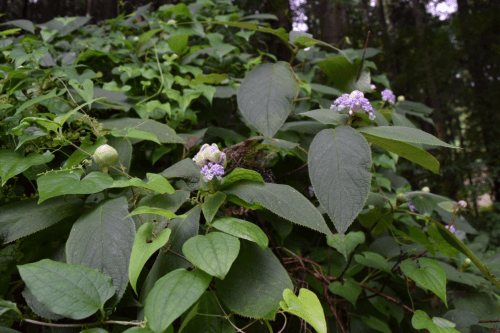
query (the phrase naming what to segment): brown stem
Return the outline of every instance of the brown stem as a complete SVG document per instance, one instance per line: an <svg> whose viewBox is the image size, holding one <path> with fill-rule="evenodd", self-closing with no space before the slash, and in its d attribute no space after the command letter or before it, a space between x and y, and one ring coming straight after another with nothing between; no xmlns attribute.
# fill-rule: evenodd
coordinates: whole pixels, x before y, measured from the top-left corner
<svg viewBox="0 0 500 333"><path fill-rule="evenodd" d="M112 324L125 325L140 326L144 324L144 322L138 322L116 321L105 321L90 323L68 324L63 324L47 323L35 320L29 319L24 319L24 321L30 323L38 325L54 327L85 327L98 326L104 324Z"/></svg>
<svg viewBox="0 0 500 333"><path fill-rule="evenodd" d="M364 289L368 290L386 299L387 300L392 302L402 307L407 311L413 314L414 312L413 310L401 302L381 292L374 288L372 288L363 284L360 284L360 286Z"/></svg>

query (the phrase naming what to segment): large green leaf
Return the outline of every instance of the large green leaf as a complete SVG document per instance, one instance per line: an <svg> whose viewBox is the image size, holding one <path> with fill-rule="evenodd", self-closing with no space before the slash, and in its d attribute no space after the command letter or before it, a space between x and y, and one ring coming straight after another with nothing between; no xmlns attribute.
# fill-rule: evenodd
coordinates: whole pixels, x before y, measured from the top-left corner
<svg viewBox="0 0 500 333"><path fill-rule="evenodd" d="M224 217L222 218L218 218L212 222L212 227L219 230L234 236L251 241L256 243L264 250L268 246L269 240L266 235L256 224L240 219L232 217Z"/></svg>
<svg viewBox="0 0 500 333"><path fill-rule="evenodd" d="M3 186L9 179L33 166L47 163L53 160L55 156L51 153L47 152L42 155L35 152L33 152L24 158L23 154L20 152L16 152L9 149L0 149L0 177L2 181Z"/></svg>
<svg viewBox="0 0 500 333"><path fill-rule="evenodd" d="M432 291L447 304L446 297L446 275L444 271L436 260L427 258L420 258L415 260L407 259L401 263L400 267L403 273L423 287Z"/></svg>
<svg viewBox="0 0 500 333"><path fill-rule="evenodd" d="M211 281L212 277L199 269L188 271L184 269L178 269L166 275L157 281L148 296L145 303L145 317L149 328L156 333L161 333L176 319L200 298Z"/></svg>
<svg viewBox="0 0 500 333"><path fill-rule="evenodd" d="M69 318L77 320L88 317L93 314L98 310L103 308L105 302L114 295L115 289L112 284L110 277L94 269L78 265L71 265L45 259L34 263L18 266L21 277L28 287L39 301L51 311Z"/></svg>
<svg viewBox="0 0 500 333"><path fill-rule="evenodd" d="M202 208L205 219L207 223L210 223L213 219L215 215L220 207L224 202L226 198L226 194L222 192L217 192L214 194L208 194L205 198Z"/></svg>
<svg viewBox="0 0 500 333"><path fill-rule="evenodd" d="M370 71L365 66L360 72L360 67L362 64L362 59L357 59L352 63L344 56L336 56L338 57L329 58L318 62L317 64L335 86L336 88L345 93L349 93L354 90L358 90L363 92L367 92L371 90L370 85ZM358 77L358 73L360 73L359 80Z"/></svg>
<svg viewBox="0 0 500 333"><path fill-rule="evenodd" d="M314 206L302 195L292 187L285 185L266 183L260 183L248 181L238 183L224 191L229 194L233 194L242 199L250 204L258 203L267 209L278 215L299 225L305 226L328 235L332 234L322 216Z"/></svg>
<svg viewBox="0 0 500 333"><path fill-rule="evenodd" d="M283 297L285 301L281 301L280 305L283 310L291 313L305 320L309 324L316 329L317 333L327 333L327 327L324 312L318 297L312 292L305 288L301 288L298 297L289 289L285 289L283 293Z"/></svg>
<svg viewBox="0 0 500 333"><path fill-rule="evenodd" d="M33 198L17 202L0 207L0 230L1 240L5 243L13 241L49 227L55 224L63 219L73 215L79 214L83 208L83 201L74 196L64 197L50 199L40 204L37 204L37 199Z"/></svg>
<svg viewBox="0 0 500 333"><path fill-rule="evenodd" d="M335 281L330 284L328 288L332 293L340 296L344 298L350 302L356 308L356 303L358 298L362 291L362 289L357 281L351 278L348 278L347 281Z"/></svg>
<svg viewBox="0 0 500 333"><path fill-rule="evenodd" d="M314 119L321 123L325 124L342 125L346 125L349 118L349 114L340 114L337 110L327 109L319 109L301 113L299 114L302 116L306 116Z"/></svg>
<svg viewBox="0 0 500 333"><path fill-rule="evenodd" d="M99 192L109 187L113 184L113 179L108 174L101 172L92 172L80 180L81 172L77 171L60 171L51 172L38 178L37 182L39 194L39 203L56 196L72 194L90 194Z"/></svg>
<svg viewBox="0 0 500 333"><path fill-rule="evenodd" d="M292 101L296 96L298 92L299 86L298 82L289 64L281 61L274 64L270 63L261 64L249 72L244 79L237 93L237 99L238 105L244 117L261 132L267 137L272 137L279 129L283 124L290 113L292 108Z"/></svg>
<svg viewBox="0 0 500 333"><path fill-rule="evenodd" d="M175 213L180 207L189 197L190 193L187 191L177 191L172 194L159 194L147 196L140 201L138 207L131 213L144 214L139 218L135 218L136 222L144 223L146 222L153 223L154 226L163 228L168 219L171 219L177 217Z"/></svg>
<svg viewBox="0 0 500 333"><path fill-rule="evenodd" d="M134 178L125 180L115 180L110 188L135 187L143 187L152 190L161 194L167 193L171 194L175 192L175 190L165 177L161 175L151 173L147 173L146 175L148 179L147 183L138 178Z"/></svg>
<svg viewBox="0 0 500 333"><path fill-rule="evenodd" d="M421 310L416 310L412 318L412 326L416 329L420 330L421 329L427 329L431 333L461 333L455 329L456 324L445 319L438 317L434 317L431 319L425 312Z"/></svg>
<svg viewBox="0 0 500 333"><path fill-rule="evenodd" d="M237 182L245 180L257 182L264 183L261 175L257 172L252 170L239 168L235 168L229 175L225 176L221 182L223 184L217 189L221 190L228 187Z"/></svg>
<svg viewBox="0 0 500 333"><path fill-rule="evenodd" d="M352 231L347 234L342 238L340 234L334 234L332 238L331 236L327 237L327 242L329 246L333 247L347 259L347 256L360 244L365 243L365 234L361 231L356 232Z"/></svg>
<svg viewBox="0 0 500 333"><path fill-rule="evenodd" d="M193 264L207 273L220 279L224 279L234 261L237 257L240 249L240 243L237 237L218 232L213 232L206 235L199 235L189 239L189 240L184 243L182 250L187 259L189 259Z"/></svg>
<svg viewBox="0 0 500 333"><path fill-rule="evenodd" d="M114 129L120 132L125 135L127 134L127 127L149 132L155 135L159 142L164 143L179 143L184 144L185 142L176 134L174 130L167 125L156 121L151 119L123 118L114 119L101 121L104 125L104 128L112 130Z"/></svg>
<svg viewBox="0 0 500 333"><path fill-rule="evenodd" d="M168 178L180 178L184 180L187 184L189 188L194 190L199 188L200 176L200 169L191 158L186 158L166 169L159 174Z"/></svg>
<svg viewBox="0 0 500 333"><path fill-rule="evenodd" d="M426 151L411 144L403 142L371 135L367 134L363 134L368 141L381 147L423 167L439 175L439 171L440 163L436 158Z"/></svg>
<svg viewBox="0 0 500 333"><path fill-rule="evenodd" d="M128 269L134 238L136 232L134 224L131 218L127 217L128 213L127 201L125 197L117 197L119 198L104 201L99 203L96 207L79 218L74 225L66 244L66 255L68 263L80 265L97 269L113 278L113 284L116 289L117 298L121 298L125 290L128 283Z"/></svg>
<svg viewBox="0 0 500 333"><path fill-rule="evenodd" d="M436 146L441 146L451 148L459 148L452 145L448 144L429 134L418 129L414 128L405 127L399 126L371 126L369 127L363 127L358 129L361 133L388 139L405 142L419 144L424 144Z"/></svg>
<svg viewBox="0 0 500 333"><path fill-rule="evenodd" d="M137 289L136 285L141 271L149 258L159 249L167 243L171 233L171 229L163 229L158 235L154 236L152 232L153 228L150 223L146 223L138 229L134 239L134 241L130 258L129 271L129 276L130 284L137 295Z"/></svg>
<svg viewBox="0 0 500 333"><path fill-rule="evenodd" d="M279 303L282 299L284 289L293 289L293 285L287 272L269 248L263 250L255 243L242 240L240 253L224 280L216 280L217 292L224 303L231 310L243 316L256 318L273 319L275 313L279 307Z"/></svg>
<svg viewBox="0 0 500 333"><path fill-rule="evenodd" d="M347 126L340 126L334 129L326 129L317 134L311 145L309 153L309 174L316 196L329 215L339 233L344 234L347 229L362 209L369 194L371 178L370 168L372 164L371 151L367 142L357 131Z"/></svg>
<svg viewBox="0 0 500 333"><path fill-rule="evenodd" d="M37 299L29 289L30 288L26 287L22 293L23 296L26 302L26 303L34 313L38 316L46 319L55 320L59 320L65 317L62 316L57 314L56 314L49 310Z"/></svg>

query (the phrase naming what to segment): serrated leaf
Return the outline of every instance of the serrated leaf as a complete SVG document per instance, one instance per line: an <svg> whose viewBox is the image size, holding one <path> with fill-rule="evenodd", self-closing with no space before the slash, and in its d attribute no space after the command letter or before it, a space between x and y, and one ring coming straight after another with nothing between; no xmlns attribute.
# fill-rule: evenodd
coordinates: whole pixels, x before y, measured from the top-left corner
<svg viewBox="0 0 500 333"><path fill-rule="evenodd" d="M431 333L461 333L455 329L454 330L455 324L445 319L437 317L430 318L425 312L421 310L416 310L412 318L412 326L416 329L427 329Z"/></svg>
<svg viewBox="0 0 500 333"><path fill-rule="evenodd" d="M363 63L362 59L358 58L352 64L346 56L337 56L337 57L329 58L318 62L317 64L335 86L336 88L345 93L349 93L354 90L358 90L362 92L366 92L371 91L370 82L370 73L366 66L360 72L359 69ZM358 79L358 73L360 74Z"/></svg>
<svg viewBox="0 0 500 333"><path fill-rule="evenodd" d="M71 265L53 261L46 259L34 263L18 266L21 277L28 287L39 301L51 311L69 318L77 320L87 318L103 307L105 302L114 295L115 289L112 284L110 277L99 272L98 270L78 265Z"/></svg>
<svg viewBox="0 0 500 333"><path fill-rule="evenodd" d="M308 157L309 165L309 174L316 196L329 215L339 233L344 234L363 207L369 193L371 181L370 169L372 164L371 151L367 142L357 131L347 126L339 126L334 129L326 129L317 134L311 145Z"/></svg>
<svg viewBox="0 0 500 333"><path fill-rule="evenodd" d="M200 298L212 279L213 277L198 269L188 271L184 269L178 269L166 275L157 281L148 296L145 303L145 318L147 321L147 325L154 333L161 333L176 319Z"/></svg>
<svg viewBox="0 0 500 333"><path fill-rule="evenodd" d="M332 293L340 296L344 298L350 302L355 308L357 299L361 293L362 289L358 282L351 278L348 278L347 281L335 281L330 284L328 288Z"/></svg>
<svg viewBox="0 0 500 333"><path fill-rule="evenodd" d="M206 235L199 235L192 238L185 242L182 248L182 251L186 257L191 262L196 266L211 275L223 280L228 272L235 259L237 258L240 248L240 243L237 237L218 232L213 232Z"/></svg>
<svg viewBox="0 0 500 333"><path fill-rule="evenodd" d="M282 299L284 289L292 289L293 285L287 272L269 248L263 250L255 243L242 240L240 252L236 260L224 280L216 280L217 292L224 303L229 309L243 316L255 318L274 319L274 313L279 309L279 303Z"/></svg>
<svg viewBox="0 0 500 333"><path fill-rule="evenodd" d="M314 119L321 123L325 124L342 125L346 125L349 118L349 114L340 114L338 111L330 109L319 109L301 113L299 114L302 116L306 116Z"/></svg>
<svg viewBox="0 0 500 333"><path fill-rule="evenodd" d="M125 291L128 283L128 267L133 244L136 231L135 226L131 218L127 217L128 211L127 201L125 197L120 197L101 202L90 211L80 217L73 226L66 244L66 255L68 264L76 264L97 269L113 278L113 284L116 289L116 294L119 300Z"/></svg>
<svg viewBox="0 0 500 333"><path fill-rule="evenodd" d="M283 293L283 297L285 301L281 301L280 305L283 310L291 313L303 319L314 328L315 328L318 333L327 333L327 327L324 312L318 297L312 292L304 288L300 288L298 297L289 289L285 289Z"/></svg>
<svg viewBox="0 0 500 333"><path fill-rule="evenodd" d="M134 178L125 180L115 180L110 188L136 187L143 187L152 190L161 194L167 193L171 194L175 192L175 190L165 177L161 175L151 173L147 173L146 175L148 179L147 183L138 178Z"/></svg>
<svg viewBox="0 0 500 333"><path fill-rule="evenodd" d="M172 36L167 39L167 43L169 46L175 53L180 54L185 50L188 44L189 36L190 35L184 34L177 34L179 35Z"/></svg>
<svg viewBox="0 0 500 333"><path fill-rule="evenodd" d="M264 251L266 247L267 248L269 240L266 235L258 226L253 223L240 219L232 217L225 217L219 218L212 222L212 227L216 229L237 237L251 241L257 243Z"/></svg>
<svg viewBox="0 0 500 333"><path fill-rule="evenodd" d="M37 182L39 194L39 203L53 197L71 194L91 194L99 192L109 187L113 184L113 179L108 174L101 172L92 172L80 180L81 174L78 170L76 171L68 171L50 172L38 178Z"/></svg>
<svg viewBox="0 0 500 333"><path fill-rule="evenodd" d="M116 119L106 120L101 121L105 129L116 130L120 131L122 134L126 134L126 128L130 127L138 130L150 132L150 133L154 134L160 143L179 143L183 144L186 142L176 134L174 130L167 125L156 121L151 119L122 118L121 118Z"/></svg>
<svg viewBox="0 0 500 333"><path fill-rule="evenodd" d="M360 255L361 254L355 254L354 257L355 261L360 264L369 267L375 268L391 274L392 274L391 270L389 266L384 257L377 253L365 251Z"/></svg>
<svg viewBox="0 0 500 333"><path fill-rule="evenodd" d="M5 185L8 180L16 175L21 173L26 170L32 166L37 165L48 163L53 160L55 156L51 152L46 152L42 155L35 152L30 153L28 156L24 157L24 154L20 152L16 152L9 149L0 149L0 177L2 181L2 185Z"/></svg>
<svg viewBox="0 0 500 333"><path fill-rule="evenodd" d="M130 213L127 217L142 214L153 214L162 216L167 218L168 219L172 219L180 217L185 217L183 216L179 216L172 212L168 210L156 207L140 206Z"/></svg>
<svg viewBox="0 0 500 333"><path fill-rule="evenodd" d="M403 273L423 287L423 288L428 289L434 293L447 304L446 297L446 276L444 271L441 267L435 260L427 258L420 258L416 260L407 259L401 263L400 267ZM417 265L417 261L420 266Z"/></svg>
<svg viewBox="0 0 500 333"><path fill-rule="evenodd" d="M230 188L224 190L226 193L235 195L250 204L258 203L275 214L295 223L312 229L328 235L332 234L322 216L314 206L302 195L292 187L285 185L244 181L236 184Z"/></svg>
<svg viewBox="0 0 500 333"><path fill-rule="evenodd" d="M130 283L137 295L137 290L136 283L142 269L150 257L159 249L165 245L168 241L171 233L171 229L163 229L158 235L154 236L152 232L153 228L150 223L146 223L138 229L134 239L134 241L130 258L129 271L128 271Z"/></svg>
<svg viewBox="0 0 500 333"><path fill-rule="evenodd" d="M221 182L223 184L219 188L219 190L230 187L232 185L237 182L245 180L250 181L264 183L262 176L258 172L251 170L239 168L235 168L229 175L225 176Z"/></svg>
<svg viewBox="0 0 500 333"><path fill-rule="evenodd" d="M205 200L202 206L202 210L207 223L210 223L213 219L215 215L220 207L224 202L226 198L226 194L222 192L217 192L214 194L208 194L205 198Z"/></svg>
<svg viewBox="0 0 500 333"><path fill-rule="evenodd" d="M436 146L441 146L451 148L458 148L458 147L448 144L429 134L418 129L414 128L405 127L399 126L371 126L369 127L363 127L358 129L359 132L370 135L387 139L411 143L424 144Z"/></svg>
<svg viewBox="0 0 500 333"><path fill-rule="evenodd" d="M22 293L23 296L27 304L34 313L39 316L46 319L53 320L58 320L64 318L63 316L56 314L49 310L39 301L38 300L29 289L27 286Z"/></svg>
<svg viewBox="0 0 500 333"><path fill-rule="evenodd" d="M435 158L431 154L424 150L408 143L403 142L384 138L366 134L364 135L367 141L377 145L377 146L381 147L423 167L439 175L439 169L440 165L439 161Z"/></svg>
<svg viewBox="0 0 500 333"><path fill-rule="evenodd" d="M261 132L267 137L272 137L279 129L283 124L290 113L292 108L292 101L296 96L298 92L299 86L298 82L292 71L290 64L281 61L274 64L270 63L262 64L253 69L247 74L239 88L237 94L237 99L238 105L244 117Z"/></svg>
<svg viewBox="0 0 500 333"><path fill-rule="evenodd" d="M64 197L50 199L41 204L37 204L37 199L33 198L17 202L0 207L0 231L1 239L4 243L8 243L17 239L24 237L53 225L57 223L63 219L73 215L79 214L83 208L83 201L75 197Z"/></svg>
<svg viewBox="0 0 500 333"><path fill-rule="evenodd" d="M336 249L339 253L343 254L346 259L349 254L353 251L356 246L365 242L365 234L361 231L356 232L350 232L344 236L343 240L340 234L336 234L327 237L327 241L328 245Z"/></svg>

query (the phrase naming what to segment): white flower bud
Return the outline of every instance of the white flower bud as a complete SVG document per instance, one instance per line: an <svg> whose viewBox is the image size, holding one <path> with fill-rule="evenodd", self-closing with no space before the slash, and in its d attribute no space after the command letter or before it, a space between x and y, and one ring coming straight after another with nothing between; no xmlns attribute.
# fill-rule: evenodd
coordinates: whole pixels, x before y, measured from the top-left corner
<svg viewBox="0 0 500 333"><path fill-rule="evenodd" d="M423 187L421 190L422 192L426 192L429 193L430 192L430 188L426 186L427 187Z"/></svg>
<svg viewBox="0 0 500 333"><path fill-rule="evenodd" d="M103 145L97 148L94 154L94 160L98 165L103 166L112 166L116 164L118 162L119 158L118 151L117 153L116 149L106 144Z"/></svg>

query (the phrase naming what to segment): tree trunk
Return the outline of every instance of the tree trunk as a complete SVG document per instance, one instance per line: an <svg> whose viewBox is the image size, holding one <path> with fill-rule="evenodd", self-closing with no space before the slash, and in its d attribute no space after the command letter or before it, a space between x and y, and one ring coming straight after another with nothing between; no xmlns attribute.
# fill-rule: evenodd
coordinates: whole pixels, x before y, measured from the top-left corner
<svg viewBox="0 0 500 333"><path fill-rule="evenodd" d="M344 15L342 15L343 7L341 2L337 0L323 0L321 4L321 11L323 14L322 16L321 27L323 39L324 42L330 44L338 44L343 37L342 30L342 23Z"/></svg>
<svg viewBox="0 0 500 333"><path fill-rule="evenodd" d="M370 28L372 26L370 18L369 14L368 16L369 10L369 0L361 0L361 4L363 17L364 25L368 28Z"/></svg>
<svg viewBox="0 0 500 333"><path fill-rule="evenodd" d="M117 0L92 0L91 7L91 15L94 19L95 22L97 22L108 19L116 18L118 13L117 12Z"/></svg>

